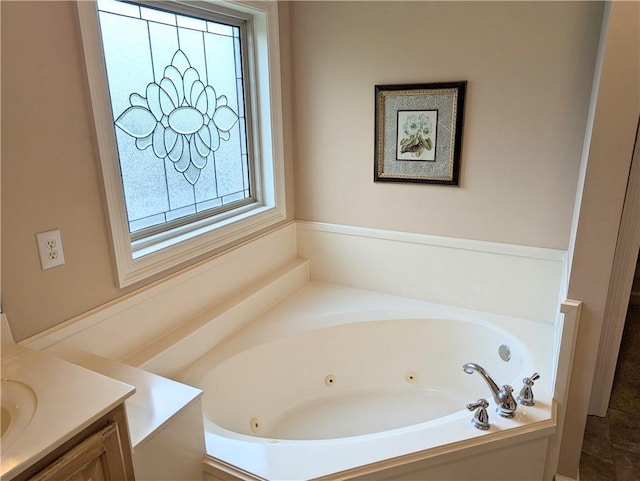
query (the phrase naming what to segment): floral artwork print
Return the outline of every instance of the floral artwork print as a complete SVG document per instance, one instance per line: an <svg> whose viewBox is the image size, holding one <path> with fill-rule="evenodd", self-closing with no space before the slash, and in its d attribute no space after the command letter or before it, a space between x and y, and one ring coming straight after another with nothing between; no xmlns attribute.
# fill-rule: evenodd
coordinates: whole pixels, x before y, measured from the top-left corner
<svg viewBox="0 0 640 481"><path fill-rule="evenodd" d="M437 123L437 111L398 111L398 135L397 160L406 160L435 161L435 127Z"/></svg>
<svg viewBox="0 0 640 481"><path fill-rule="evenodd" d="M201 169L205 167L209 155L218 150L221 141L229 140L231 130L238 121L238 115L227 103L227 97L223 95L217 96L215 89L211 86L203 83L197 70L193 68L184 52L179 50L174 54L171 64L165 68L163 77L159 83L153 82L148 85L144 97L137 93L132 93L129 98L130 105L115 121L115 125L127 134L136 139L136 147L141 150L151 147L155 155L161 159L169 158L178 172L182 173L187 181L193 185L198 181Z"/></svg>

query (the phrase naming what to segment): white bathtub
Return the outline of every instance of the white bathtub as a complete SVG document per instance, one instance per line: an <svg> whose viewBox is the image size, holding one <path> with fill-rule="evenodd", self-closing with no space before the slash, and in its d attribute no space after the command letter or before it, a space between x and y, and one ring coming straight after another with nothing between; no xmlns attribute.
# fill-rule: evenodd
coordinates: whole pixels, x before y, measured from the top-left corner
<svg viewBox="0 0 640 481"><path fill-rule="evenodd" d="M229 472L242 479L349 479L364 476L368 479L542 479L548 438L555 430L554 411L549 389L551 365L552 326L320 283L311 283L194 363L179 376L181 380L204 389L205 436L212 473ZM539 371L541 378L534 387L536 406L519 406L513 419L498 417L488 386L478 374L467 375L461 368L466 361L482 365L499 385L511 383L517 396L523 378ZM488 399L491 428L482 432L471 425L472 414L465 405L480 398ZM500 346L508 346L511 358L506 362L499 354Z"/></svg>

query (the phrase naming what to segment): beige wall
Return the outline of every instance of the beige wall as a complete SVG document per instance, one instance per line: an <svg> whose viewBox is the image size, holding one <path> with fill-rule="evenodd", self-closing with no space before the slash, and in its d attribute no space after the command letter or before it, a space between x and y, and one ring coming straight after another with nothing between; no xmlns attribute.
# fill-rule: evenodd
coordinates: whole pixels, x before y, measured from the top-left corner
<svg viewBox="0 0 640 481"><path fill-rule="evenodd" d="M298 219L553 248L567 249L603 4L592 2L393 2L293 2L291 11L296 136L295 155L296 215ZM374 121L374 85L468 80L460 188L430 185L373 183Z"/></svg>
<svg viewBox="0 0 640 481"><path fill-rule="evenodd" d="M101 189L95 156L91 117L74 4L69 2L2 2L2 288L2 305L8 316L16 339L21 339L116 297L118 292L113 274L108 236L102 204ZM66 261L63 267L41 271L35 238L35 233L60 227Z"/></svg>
<svg viewBox="0 0 640 481"><path fill-rule="evenodd" d="M71 2L1 1L2 80L2 308L7 313L15 339L21 340L119 297L134 289L120 290L114 275L109 234L105 216L96 144L75 3ZM66 265L45 271L41 271L35 238L36 233L56 228L61 229ZM291 126L290 105L288 10L285 3L281 9L283 27L281 31L285 126ZM291 147L291 128L286 128L285 149L288 185L292 186ZM293 207L292 189L286 195Z"/></svg>

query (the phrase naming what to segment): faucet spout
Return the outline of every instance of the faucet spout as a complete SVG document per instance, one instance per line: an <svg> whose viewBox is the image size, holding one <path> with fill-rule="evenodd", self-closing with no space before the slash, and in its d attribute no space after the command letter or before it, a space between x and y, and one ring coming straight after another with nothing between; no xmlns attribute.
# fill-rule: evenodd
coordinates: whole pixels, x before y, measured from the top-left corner
<svg viewBox="0 0 640 481"><path fill-rule="evenodd" d="M477 364L473 363L467 363L463 366L463 370L468 374L472 374L474 371L479 373L484 379L488 385L491 391L496 404L500 404L502 402L499 398L500 389L497 384L483 367Z"/></svg>
<svg viewBox="0 0 640 481"><path fill-rule="evenodd" d="M497 411L500 416L509 418L514 416L514 414L517 408L517 404L512 395L513 389L510 385L505 385L500 388L483 367L474 363L467 363L462 366L465 373L470 374L477 372L481 375L488 385L497 406Z"/></svg>

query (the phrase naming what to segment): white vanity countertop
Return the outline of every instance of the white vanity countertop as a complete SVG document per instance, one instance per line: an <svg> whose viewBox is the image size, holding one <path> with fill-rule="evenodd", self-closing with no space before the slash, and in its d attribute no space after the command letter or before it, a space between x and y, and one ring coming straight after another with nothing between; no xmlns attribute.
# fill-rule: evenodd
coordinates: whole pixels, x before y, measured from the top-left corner
<svg viewBox="0 0 640 481"><path fill-rule="evenodd" d="M10 479L49 453L54 449L112 410L135 392L134 387L55 357L14 344L2 345L2 378L21 382L31 387L37 396L37 407L29 425L15 439L9 446L1 446L1 460L0 476L3 481Z"/></svg>

